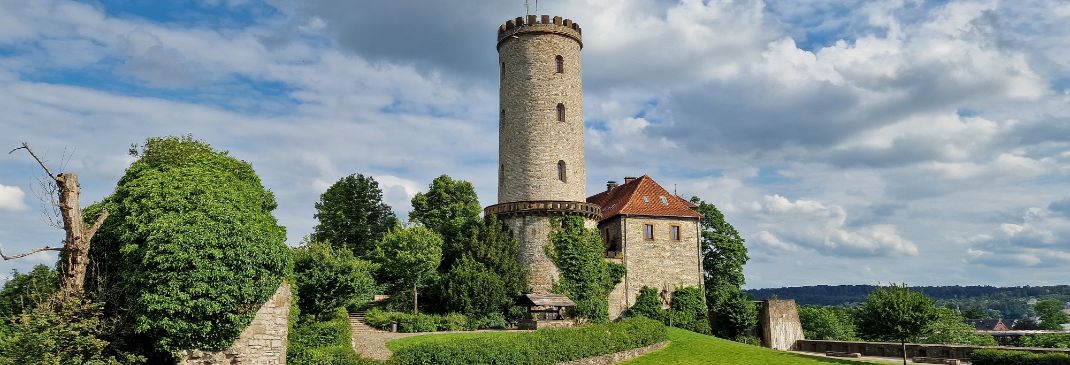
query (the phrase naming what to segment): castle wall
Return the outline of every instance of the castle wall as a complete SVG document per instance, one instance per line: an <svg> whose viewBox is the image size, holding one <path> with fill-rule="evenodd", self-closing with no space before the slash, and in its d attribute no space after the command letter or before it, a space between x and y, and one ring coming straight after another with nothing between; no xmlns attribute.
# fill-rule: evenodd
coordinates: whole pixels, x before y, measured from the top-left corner
<svg viewBox="0 0 1070 365"><path fill-rule="evenodd" d="M185 350L180 352L181 359L178 365L213 365L217 364L240 365L244 364L267 365L286 365L286 352L288 344L288 333L290 306L292 294L289 283L283 282L271 298L266 301L258 310L254 318L229 348L222 351L213 352L196 350Z"/></svg>
<svg viewBox="0 0 1070 365"><path fill-rule="evenodd" d="M501 217L501 219L513 233L521 245L520 255L518 259L522 265L528 269L528 284L531 289L531 293L542 294L552 293L553 284L559 279L559 272L557 268L550 260L546 254L545 248L549 243L549 236L552 231L550 224L553 217L545 215L518 215ZM588 228L594 228L596 224L595 220L587 219L585 223Z"/></svg>
<svg viewBox="0 0 1070 365"><path fill-rule="evenodd" d="M601 223L600 229L619 230L623 245L623 262L628 269L624 281L616 286L610 295L610 313L612 318L618 317L621 312L633 305L641 287L647 286L657 289L662 296L663 305L667 307L671 299L671 293L678 287L702 287L701 255L697 228L698 220L664 217L622 217ZM643 230L644 224L654 224L654 240L644 240ZM681 240L671 240L670 231L672 225L679 225Z"/></svg>
<svg viewBox="0 0 1070 365"><path fill-rule="evenodd" d="M513 30L499 42L500 94L499 203L537 200L586 201L586 174L584 158L584 127L582 97L582 81L579 33L575 29L551 23L528 25ZM558 180L558 161L565 161L566 181ZM564 105L564 121L558 121L557 108L559 103ZM556 58L559 54L563 60L563 72L558 73Z"/></svg>

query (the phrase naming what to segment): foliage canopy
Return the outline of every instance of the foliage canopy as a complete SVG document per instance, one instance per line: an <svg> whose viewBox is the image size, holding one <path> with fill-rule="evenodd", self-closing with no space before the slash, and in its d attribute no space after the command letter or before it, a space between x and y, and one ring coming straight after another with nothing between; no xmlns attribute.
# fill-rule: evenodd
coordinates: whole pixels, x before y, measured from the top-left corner
<svg viewBox="0 0 1070 365"><path fill-rule="evenodd" d="M465 253L463 245L470 226L480 223L480 214L482 210L476 193L471 183L463 180L455 180L446 175L441 175L433 180L426 193L418 193L411 199L412 209L409 215L410 222L420 224L440 234L443 238L444 243L441 269L446 270Z"/></svg>
<svg viewBox="0 0 1070 365"><path fill-rule="evenodd" d="M369 261L358 259L347 248L335 248L327 243L307 239L305 244L293 250L294 260L294 273L295 285L299 294L298 303L301 313L308 315L321 316L333 313L337 308L352 305L356 306L370 301L377 287L373 274L377 266Z"/></svg>
<svg viewBox="0 0 1070 365"><path fill-rule="evenodd" d="M390 206L383 201L382 192L377 182L372 177L359 174L354 174L342 178L327 189L321 196L319 202L315 203L315 217L319 222L314 228L313 237L317 240L329 242L337 247L347 247L359 258L367 258L375 251L376 245L384 235L397 225L398 221Z"/></svg>
<svg viewBox="0 0 1070 365"><path fill-rule="evenodd" d="M179 349L224 349L245 328L263 302L271 296L292 267L283 229L271 213L277 207L273 194L263 187L252 166L191 137L148 138L140 151L132 151L138 159L127 170L111 196L86 210L87 217L106 207L111 216L93 239L89 283L95 296L107 301L106 313L120 318L129 343L146 347L143 351L165 357Z"/></svg>

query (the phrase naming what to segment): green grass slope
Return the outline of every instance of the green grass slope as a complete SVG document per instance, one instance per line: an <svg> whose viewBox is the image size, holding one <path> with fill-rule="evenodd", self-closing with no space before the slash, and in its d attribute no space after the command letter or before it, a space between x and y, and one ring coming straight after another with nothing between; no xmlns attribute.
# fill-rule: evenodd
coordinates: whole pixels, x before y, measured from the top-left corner
<svg viewBox="0 0 1070 365"><path fill-rule="evenodd" d="M667 348L620 364L625 365L657 365L664 364L687 365L709 364L720 365L765 365L786 364L797 365L846 364L857 364L872 365L872 363L837 359L812 357L783 352L721 339L675 328L668 328L668 337L671 342Z"/></svg>

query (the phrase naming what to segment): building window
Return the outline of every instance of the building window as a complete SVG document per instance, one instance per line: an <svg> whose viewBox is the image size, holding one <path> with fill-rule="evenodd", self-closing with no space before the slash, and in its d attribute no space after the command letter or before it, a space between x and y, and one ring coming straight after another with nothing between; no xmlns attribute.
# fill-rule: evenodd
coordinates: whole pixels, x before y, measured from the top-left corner
<svg viewBox="0 0 1070 365"><path fill-rule="evenodd" d="M560 160L557 165L558 172L558 176L559 180L563 182L567 182L567 172L566 163L562 160Z"/></svg>
<svg viewBox="0 0 1070 365"><path fill-rule="evenodd" d="M671 227L671 236L672 240L679 241L681 240L680 229L682 228L678 225L674 225L672 226Z"/></svg>
<svg viewBox="0 0 1070 365"><path fill-rule="evenodd" d="M559 73L563 73L564 71L564 61L562 56L558 55L557 55L555 59L556 67L556 72Z"/></svg>
<svg viewBox="0 0 1070 365"><path fill-rule="evenodd" d="M653 240L654 238L654 226L651 224L644 224L644 239L647 240Z"/></svg>
<svg viewBox="0 0 1070 365"><path fill-rule="evenodd" d="M565 121L565 107L563 103L559 103L556 108L557 119L560 123L561 122Z"/></svg>
<svg viewBox="0 0 1070 365"><path fill-rule="evenodd" d="M504 183L505 174L504 173L504 164L502 164L501 166L500 164L499 177L499 181L500 183Z"/></svg>

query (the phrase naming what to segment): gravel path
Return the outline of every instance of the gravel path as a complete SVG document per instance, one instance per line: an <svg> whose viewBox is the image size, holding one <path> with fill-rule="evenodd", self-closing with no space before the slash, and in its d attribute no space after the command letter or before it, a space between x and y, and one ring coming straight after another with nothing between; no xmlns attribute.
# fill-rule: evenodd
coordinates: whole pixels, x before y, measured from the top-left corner
<svg viewBox="0 0 1070 365"><path fill-rule="evenodd" d="M372 327L367 324L364 319L364 311L360 311L350 314L350 323L352 334L352 346L357 353L366 358L378 360L388 360L393 353L386 347L386 343L392 340L401 338L424 335L432 335L456 333L491 332L531 332L526 331L487 330L475 331L453 331L433 332L411 333L398 333L379 330Z"/></svg>

